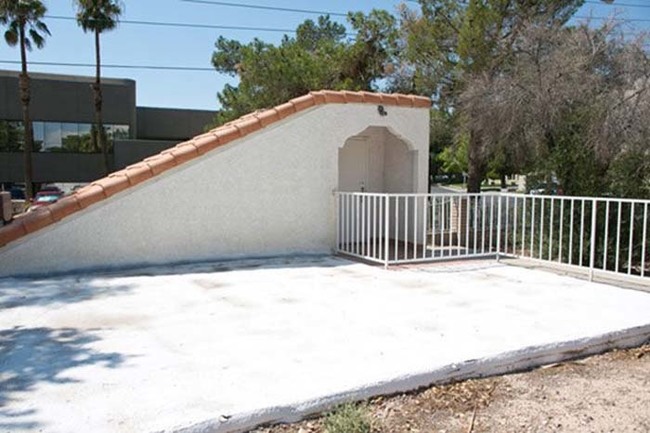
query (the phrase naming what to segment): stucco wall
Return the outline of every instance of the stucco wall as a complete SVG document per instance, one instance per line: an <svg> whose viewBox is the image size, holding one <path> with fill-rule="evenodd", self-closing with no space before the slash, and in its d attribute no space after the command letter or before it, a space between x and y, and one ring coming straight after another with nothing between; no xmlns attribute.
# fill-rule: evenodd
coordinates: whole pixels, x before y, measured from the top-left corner
<svg viewBox="0 0 650 433"><path fill-rule="evenodd" d="M419 151L417 191L426 193L429 110L424 108L390 107L388 116L383 117L378 114L376 106L367 104L331 104L316 107L281 121L119 194L4 248L0 253L0 275L30 274L62 271L251 256L330 252L335 243L335 210L333 193L338 185L338 149L350 137L358 134L369 126L384 126Z"/></svg>

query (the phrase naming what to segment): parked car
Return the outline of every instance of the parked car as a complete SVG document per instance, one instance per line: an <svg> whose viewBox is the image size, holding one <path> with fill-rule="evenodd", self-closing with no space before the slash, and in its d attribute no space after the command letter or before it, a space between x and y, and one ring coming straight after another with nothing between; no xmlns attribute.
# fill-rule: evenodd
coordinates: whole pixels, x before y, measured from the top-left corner
<svg viewBox="0 0 650 433"><path fill-rule="evenodd" d="M64 194L62 191L50 190L45 191L41 191L37 193L30 207L29 206L29 211L33 211L41 207L49 205L56 202L64 196Z"/></svg>

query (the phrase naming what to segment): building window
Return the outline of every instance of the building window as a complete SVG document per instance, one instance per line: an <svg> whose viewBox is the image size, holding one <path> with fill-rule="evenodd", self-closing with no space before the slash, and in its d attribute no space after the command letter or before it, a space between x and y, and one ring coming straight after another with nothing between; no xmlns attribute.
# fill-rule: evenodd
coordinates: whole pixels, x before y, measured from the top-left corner
<svg viewBox="0 0 650 433"><path fill-rule="evenodd" d="M0 120L0 152L17 152L22 150L24 135L24 131L21 122L8 121Z"/></svg>
<svg viewBox="0 0 650 433"><path fill-rule="evenodd" d="M92 125L87 123L70 123L33 121L34 141L33 152L57 152L80 153L97 153L102 152L97 143L94 147L91 138ZM24 130L20 121L0 121L0 152L17 152L22 150L24 139ZM112 150L113 141L117 139L128 139L130 130L129 125L115 125L109 124L104 126L110 153Z"/></svg>

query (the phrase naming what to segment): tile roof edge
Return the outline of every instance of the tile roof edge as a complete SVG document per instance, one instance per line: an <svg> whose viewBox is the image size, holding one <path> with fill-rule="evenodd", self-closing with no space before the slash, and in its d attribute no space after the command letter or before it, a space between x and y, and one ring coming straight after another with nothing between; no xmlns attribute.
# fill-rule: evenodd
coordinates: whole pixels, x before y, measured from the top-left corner
<svg viewBox="0 0 650 433"><path fill-rule="evenodd" d="M342 91L320 90L292 99L286 103L267 109L257 111L234 120L127 167L90 183L85 187L53 204L29 213L0 228L0 248L63 219L173 168L203 155L218 147L225 145L260 130L289 116L319 105L332 104L360 103L419 108L431 108L431 98L414 95L376 93L364 91Z"/></svg>

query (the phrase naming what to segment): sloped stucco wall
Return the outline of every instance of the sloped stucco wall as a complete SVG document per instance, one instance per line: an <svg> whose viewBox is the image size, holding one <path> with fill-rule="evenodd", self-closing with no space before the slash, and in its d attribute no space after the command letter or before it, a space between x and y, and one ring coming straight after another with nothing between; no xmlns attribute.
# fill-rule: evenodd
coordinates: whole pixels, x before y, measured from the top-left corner
<svg viewBox="0 0 650 433"><path fill-rule="evenodd" d="M426 193L429 111L425 108L388 107L388 116L379 116L376 106L368 104L329 104L316 107L290 117L127 190L4 248L0 253L0 272L1 276L58 272L83 269L97 269L250 256L265 256L298 253L329 253L335 243L335 205L333 193L338 183L338 149L351 137L371 126L383 126L418 150L417 191Z"/></svg>

